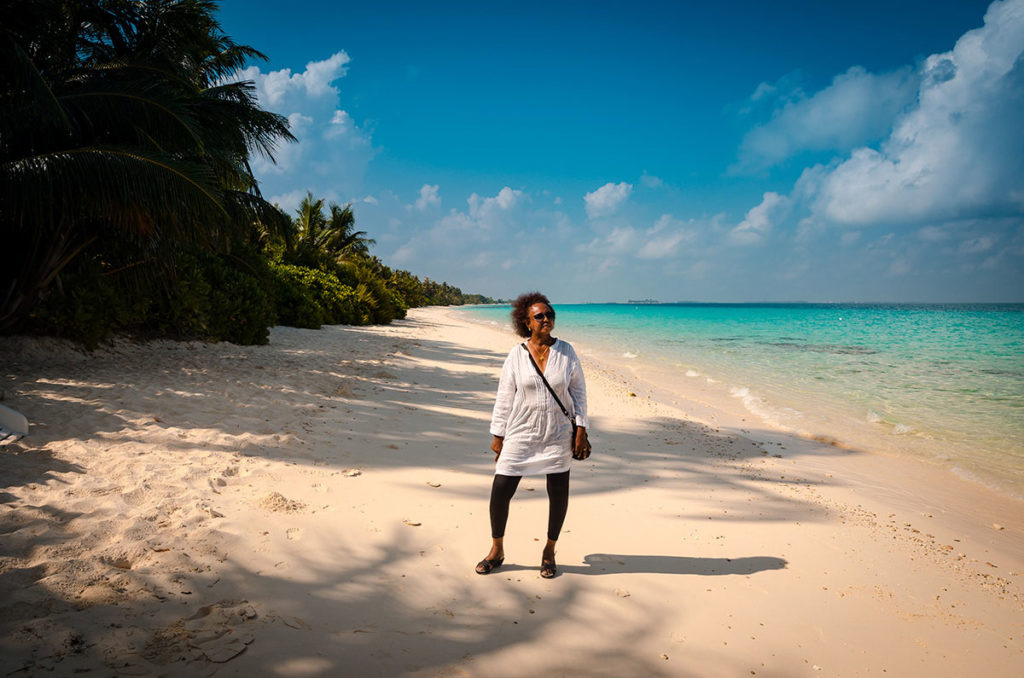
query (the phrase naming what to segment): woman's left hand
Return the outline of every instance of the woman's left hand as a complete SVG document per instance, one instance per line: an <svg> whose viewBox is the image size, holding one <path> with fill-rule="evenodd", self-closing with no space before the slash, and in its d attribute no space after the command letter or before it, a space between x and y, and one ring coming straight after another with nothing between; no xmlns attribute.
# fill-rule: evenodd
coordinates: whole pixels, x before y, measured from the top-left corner
<svg viewBox="0 0 1024 678"><path fill-rule="evenodd" d="M585 459L589 457L591 448L585 427L581 426L577 428L573 449L573 457L579 459Z"/></svg>

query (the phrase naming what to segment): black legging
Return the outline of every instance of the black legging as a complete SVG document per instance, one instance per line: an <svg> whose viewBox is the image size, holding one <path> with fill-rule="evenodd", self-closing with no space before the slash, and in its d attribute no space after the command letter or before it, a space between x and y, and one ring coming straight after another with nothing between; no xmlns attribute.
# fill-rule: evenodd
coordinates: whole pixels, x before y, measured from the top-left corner
<svg viewBox="0 0 1024 678"><path fill-rule="evenodd" d="M490 515L492 538L503 538L509 512L510 501L518 486L522 476L508 476L496 474L493 481L490 502ZM559 535L567 513L569 489L569 470L559 473L547 474L546 479L547 492L549 500L548 539L556 541Z"/></svg>

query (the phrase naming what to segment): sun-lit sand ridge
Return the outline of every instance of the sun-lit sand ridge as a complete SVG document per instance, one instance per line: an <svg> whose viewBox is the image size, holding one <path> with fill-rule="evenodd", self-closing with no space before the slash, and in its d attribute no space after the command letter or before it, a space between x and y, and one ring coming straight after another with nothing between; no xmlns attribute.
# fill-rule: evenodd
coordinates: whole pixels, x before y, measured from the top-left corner
<svg viewBox="0 0 1024 678"><path fill-rule="evenodd" d="M24 412L34 424L29 437L0 451L4 482L0 495L0 650L4 675L67 675L87 669L98 675L448 676L603 675L692 676L1019 676L1024 665L1023 506L932 469L759 430L705 408L659 404L626 370L586 360L595 457L574 467L569 515L558 552L560 576L548 582L537 577L546 513L543 478L524 481L512 506L505 566L486 578L472 572L488 545L487 500L491 469L487 424L501 361L516 337L465 322L444 309L420 309L388 328L273 329L269 347L122 342L89 356L54 340L0 339L0 364L7 404Z"/></svg>

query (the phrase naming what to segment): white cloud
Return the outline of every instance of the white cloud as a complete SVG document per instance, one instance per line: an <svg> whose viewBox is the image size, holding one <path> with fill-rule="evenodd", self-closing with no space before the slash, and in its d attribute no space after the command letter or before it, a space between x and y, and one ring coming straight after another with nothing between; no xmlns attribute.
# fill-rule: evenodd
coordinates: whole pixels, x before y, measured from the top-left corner
<svg viewBox="0 0 1024 678"><path fill-rule="evenodd" d="M605 238L606 243L614 253L623 253L626 249L631 249L636 241L637 236L636 231L631 227L628 226L624 227L616 227Z"/></svg>
<svg viewBox="0 0 1024 678"><path fill-rule="evenodd" d="M1024 0L994 1L986 14L984 27L964 33L951 52L929 56L922 66L917 106L897 119L892 133L878 149L861 148L825 175L812 208L816 216L830 223L854 225L952 220L1011 213L1020 215L1024 208L1024 125L1020 124L1021 101L1024 96Z"/></svg>
<svg viewBox="0 0 1024 678"><path fill-rule="evenodd" d="M312 117L305 115L300 112L293 112L287 116L290 128L293 134L300 135L307 131L314 121Z"/></svg>
<svg viewBox="0 0 1024 678"><path fill-rule="evenodd" d="M415 208L422 212L431 207L440 207L441 203L441 199L439 195L439 185L430 185L424 184L420 190L420 194L415 203Z"/></svg>
<svg viewBox="0 0 1024 678"><path fill-rule="evenodd" d="M300 142L293 144L283 144L279 146L275 154L275 162L271 162L263 157L252 158L252 165L257 176L276 175L284 175L302 166L305 148ZM314 119L299 112L294 112L287 116L290 129L293 135L300 138L307 133L314 121Z"/></svg>
<svg viewBox="0 0 1024 678"><path fill-rule="evenodd" d="M677 256L681 245L686 242L691 242L695 239L696 235L693 231L686 229L683 223L673 218L668 214L663 214L654 225L644 233L644 243L637 252L636 257L643 259L663 259Z"/></svg>
<svg viewBox="0 0 1024 678"><path fill-rule="evenodd" d="M369 144L369 138L363 131L359 129L352 117L345 110L336 110L327 126L325 128L323 134L324 139L331 140L336 140L342 137L346 137L350 145L355 146L365 146Z"/></svg>
<svg viewBox="0 0 1024 678"><path fill-rule="evenodd" d="M590 257L590 266L596 269L608 270L622 261L633 258L645 260L667 260L680 257L683 253L681 248L684 244L696 242L698 234L697 224L692 220L686 223L673 218L670 214L663 214L650 228L641 229L628 225L617 225L608 232L596 234L589 242L576 246L575 251Z"/></svg>
<svg viewBox="0 0 1024 678"><path fill-rule="evenodd" d="M554 232L558 215L536 214L529 211L530 198L524 191L505 187L493 196L469 195L465 210L452 209L439 218L430 217L429 208L440 206L439 186L426 184L420 189L420 196L415 205L405 205L402 209L411 221L399 227L401 245L391 254L381 247L381 255L398 266L421 266L426 272L435 267L463 271L476 276L475 270L493 267L503 270L513 269L511 275L517 274L510 262L521 262L520 250L536 241L521 238L522 231L542 224Z"/></svg>
<svg viewBox="0 0 1024 678"><path fill-rule="evenodd" d="M330 93L335 95L339 92L331 84L335 80L347 74L346 64L350 62L350 57L344 51L340 51L323 61L308 63L304 73L296 77L301 79L302 85L311 96L319 96Z"/></svg>
<svg viewBox="0 0 1024 678"><path fill-rule="evenodd" d="M357 203L359 227L379 241L374 252L387 263L473 290L506 297L521 291L522 283L543 270L546 292L559 288L573 300L621 299L624 295L706 299L801 298L859 289L884 298L886 275L910 274L900 286L887 285L898 293L920 295L929 272L996 270L990 290L1012 289L1024 258L1022 133L1013 126L1024 80L1019 66L1021 35L1000 12L1024 6L1024 0L995 4L980 38L963 38L951 52L929 58L916 69L876 75L855 67L840 74L822 91L803 93L784 80L762 85L751 99L752 108L769 112L762 126L751 131L737 157L767 167L811 150L815 161L836 150L833 161L807 168L789 192L770 184L758 204L749 203L727 215L707 216L717 209L702 197L680 206L691 194L645 172L630 182L608 183L584 195L585 214L565 186L470 189L454 197L446 187L443 212L439 186L427 184L402 196L362 184L362 173L373 158L372 127L361 119L339 82L347 66L329 59L301 73L252 71L265 105L289 117L301 142L282 149L280 166L258 170L266 194L292 212L307 190L329 199L331 191ZM557 258L557 267L537 257L538 246ZM831 282L861 277L876 287ZM708 212L676 219L687 207ZM957 289L953 283L943 283L936 297ZM996 40L994 25L1008 35ZM783 139L772 147L771 132Z"/></svg>
<svg viewBox="0 0 1024 678"><path fill-rule="evenodd" d="M595 235L589 242L576 245L575 251L590 257L592 266L597 266L596 261L600 260L604 261L604 271L612 263L617 263L620 258L632 256L637 248L641 245L642 241L636 229L631 226L615 226L611 231Z"/></svg>
<svg viewBox="0 0 1024 678"><path fill-rule="evenodd" d="M980 266L981 269L986 270L994 270L1000 266L1004 257L1003 253L999 253L985 259Z"/></svg>
<svg viewBox="0 0 1024 678"><path fill-rule="evenodd" d="M894 111L899 97L880 98L878 110L867 113L875 130L882 126L880 112L890 116L889 130L879 141L836 153L831 161L805 168L787 195L769 192L724 239L733 245L759 245L746 250L732 249L736 257L761 257L764 269L781 268L785 254L798 255L811 266L792 282L791 293L802 297L811 280L828 281L826 286L848 298L868 296L944 300L1019 299L1024 252L1019 234L1024 232L1024 125L1019 124L1024 103L1024 0L998 0L989 6L983 27L963 33L952 50L927 57L905 81L918 83L910 104ZM886 82L857 69L843 74L824 93L794 97L764 129L784 136L776 150L765 146L751 153L758 134L748 135L744 152L766 163L793 153L850 143L832 125L815 123L819 114L834 108L837 122L845 120L837 102L847 96L854 111L864 102L866 92L887 90ZM759 90L760 106L785 93L766 87ZM809 126L806 132L788 134L801 119ZM890 94L904 92L899 81L888 82ZM894 277L903 277L904 283L894 288ZM785 278L776 271L775 281Z"/></svg>
<svg viewBox="0 0 1024 678"><path fill-rule="evenodd" d="M514 190L508 187L503 187L494 200L501 209L509 209L515 204L522 195L522 191L518 190Z"/></svg>
<svg viewBox="0 0 1024 678"><path fill-rule="evenodd" d="M958 250L961 254L975 254L985 252L991 249L995 242L995 238L990 235L985 235L967 239L960 246Z"/></svg>
<svg viewBox="0 0 1024 678"><path fill-rule="evenodd" d="M337 96L338 91L331 83L347 74L346 64L351 60L343 50L322 61L309 62L302 73L293 74L290 68L262 74L259 67L253 66L238 73L239 79L255 81L260 102L273 109L282 104L290 94L301 92L310 97Z"/></svg>
<svg viewBox="0 0 1024 678"><path fill-rule="evenodd" d="M324 60L310 62L300 74L284 69L264 73L255 65L236 74L236 79L253 81L260 105L287 117L293 134L299 142L279 146L275 154L276 164L262 158L253 159L253 169L264 193L284 195L296 191L312 191L318 198L330 191L350 196L364 193L363 179L366 169L376 152L372 145L371 131L359 126L349 113L340 106L340 92L335 83L347 74L348 55L342 50Z"/></svg>
<svg viewBox="0 0 1024 678"><path fill-rule="evenodd" d="M773 85L767 82L763 82L759 84L750 98L752 102L757 102L774 95L778 89L777 85Z"/></svg>
<svg viewBox="0 0 1024 678"><path fill-rule="evenodd" d="M295 190L282 194L270 196L267 199L270 203L278 205L283 210L291 216L297 210L299 205L308 192L304 189L295 189Z"/></svg>
<svg viewBox="0 0 1024 678"><path fill-rule="evenodd" d="M497 196L484 198L475 193L468 198L469 212L472 217L481 220L483 226L490 226L490 221L503 211L508 211L518 203L523 196L523 191L504 187L499 192Z"/></svg>
<svg viewBox="0 0 1024 678"><path fill-rule="evenodd" d="M395 266L408 266L418 262L416 244L411 242L402 245L392 252L388 258L390 265Z"/></svg>
<svg viewBox="0 0 1024 678"><path fill-rule="evenodd" d="M659 189L664 187L664 181L659 177L651 175L644 171L641 177L641 181L646 187L654 189Z"/></svg>
<svg viewBox="0 0 1024 678"><path fill-rule="evenodd" d="M771 232L775 223L787 214L791 203L790 199L775 192L766 192L763 196L762 202L748 211L744 220L730 231L729 240L732 244L741 245L751 245L761 243Z"/></svg>
<svg viewBox="0 0 1024 678"><path fill-rule="evenodd" d="M797 91L794 99L787 101L775 111L770 121L751 130L741 143L739 164L733 169L748 170L769 167L803 151L848 151L856 147L879 139L890 132L893 119L915 98L919 76L910 68L878 76L856 66L835 77L831 85L809 97ZM755 101L764 97L775 87L768 89L763 82L751 98Z"/></svg>
<svg viewBox="0 0 1024 678"><path fill-rule="evenodd" d="M628 198L633 189L633 185L623 182L615 184L609 182L596 190L585 195L584 199L587 214L591 218L613 215L622 203Z"/></svg>

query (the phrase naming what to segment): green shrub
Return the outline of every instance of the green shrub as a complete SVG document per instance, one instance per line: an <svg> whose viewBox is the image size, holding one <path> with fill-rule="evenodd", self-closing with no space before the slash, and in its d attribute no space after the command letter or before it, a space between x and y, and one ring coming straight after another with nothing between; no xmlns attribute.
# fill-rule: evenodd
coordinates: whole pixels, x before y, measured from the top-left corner
<svg viewBox="0 0 1024 678"><path fill-rule="evenodd" d="M269 343L269 327L275 322L275 313L270 297L259 279L228 264L220 258L211 257L206 261L205 276L211 288L209 300L208 337L214 340L223 340L245 345Z"/></svg>
<svg viewBox="0 0 1024 678"><path fill-rule="evenodd" d="M340 275L354 282L360 324L386 324L397 318L405 318L407 306L399 291L388 286L385 275L390 275L390 270L382 266L380 272L371 266L353 262L349 262L340 268Z"/></svg>
<svg viewBox="0 0 1024 678"><path fill-rule="evenodd" d="M113 332L123 326L129 317L129 307L111 279L105 275L102 265L95 259L82 257L75 264L61 273L58 285L51 287L48 295L35 308L28 318L28 329L77 341L92 349L111 336Z"/></svg>
<svg viewBox="0 0 1024 678"><path fill-rule="evenodd" d="M209 320L211 313L210 299L212 288L205 272L206 266L200 255L185 253L178 256L174 277L163 290L153 290L161 293L154 294L154 308L142 324L161 336L168 334L185 338L209 338Z"/></svg>
<svg viewBox="0 0 1024 678"><path fill-rule="evenodd" d="M282 264L270 264L271 288L274 301L278 324L294 327L317 329L324 323L324 310L317 302L311 289L303 283L299 267Z"/></svg>
<svg viewBox="0 0 1024 678"><path fill-rule="evenodd" d="M94 245L63 271L47 297L35 307L24 329L66 337L93 348L117 331L130 331L141 335L258 344L268 343L270 326L277 324L316 329L325 324L383 324L406 317L408 308L428 304L465 303L470 296L447 284L420 279L407 271L393 271L373 256L321 263L322 269L280 263L259 240L248 242L232 241L232 254L217 254L201 248L149 248L133 242L109 241Z"/></svg>
<svg viewBox="0 0 1024 678"><path fill-rule="evenodd" d="M406 319L408 307L402 295L399 291L392 289L388 289L387 291L392 309L392 314L394 319Z"/></svg>
<svg viewBox="0 0 1024 678"><path fill-rule="evenodd" d="M377 312L377 300L372 291L366 283L359 283L355 289L357 308L357 322L353 324L368 325L374 323Z"/></svg>
<svg viewBox="0 0 1024 678"><path fill-rule="evenodd" d="M284 264L272 264L270 268L273 275L279 323L296 327L317 328L323 324L363 324L358 305L356 292L349 286L341 283L336 275L319 270Z"/></svg>
<svg viewBox="0 0 1024 678"><path fill-rule="evenodd" d="M351 287L340 282L334 274L314 269L304 269L304 276L303 281L312 291L316 300L325 311L325 324L354 324L358 315L355 302L355 293Z"/></svg>
<svg viewBox="0 0 1024 678"><path fill-rule="evenodd" d="M174 336L181 338L223 341L246 345L268 343L270 327L275 321L274 306L262 280L244 262L201 250L178 253L173 278L142 293L151 299L151 307L135 328L159 336Z"/></svg>

